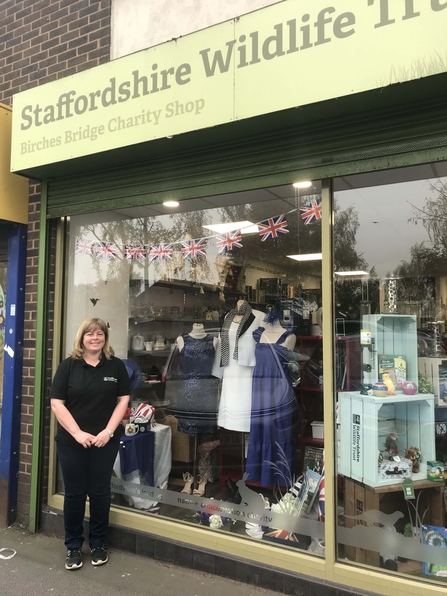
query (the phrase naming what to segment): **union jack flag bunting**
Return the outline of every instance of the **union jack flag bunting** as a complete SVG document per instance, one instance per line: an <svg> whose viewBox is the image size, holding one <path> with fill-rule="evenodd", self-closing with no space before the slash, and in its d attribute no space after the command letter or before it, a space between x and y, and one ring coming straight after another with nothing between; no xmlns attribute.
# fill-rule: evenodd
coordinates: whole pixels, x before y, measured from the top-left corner
<svg viewBox="0 0 447 596"><path fill-rule="evenodd" d="M277 530L272 530L266 533L266 536L283 540L289 540L293 542L298 542L298 538L294 532L290 532L287 530L275 529Z"/></svg>
<svg viewBox="0 0 447 596"><path fill-rule="evenodd" d="M155 244L151 245L149 255L149 259L151 263L154 260L172 260L172 254L173 252L172 243L161 243L159 244Z"/></svg>
<svg viewBox="0 0 447 596"><path fill-rule="evenodd" d="M88 240L82 237L78 237L76 240L75 249L75 254L93 256L95 249L96 242Z"/></svg>
<svg viewBox="0 0 447 596"><path fill-rule="evenodd" d="M125 258L128 260L136 260L145 261L147 253L146 248L142 245L125 245Z"/></svg>
<svg viewBox="0 0 447 596"><path fill-rule="evenodd" d="M182 255L183 259L190 258L194 258L200 256L206 256L206 241L203 237L202 238L184 241L181 242L182 246Z"/></svg>
<svg viewBox="0 0 447 596"><path fill-rule="evenodd" d="M313 199L303 207L300 207L301 217L304 221L304 225L307 225L316 221L321 220L322 214L322 210L321 201Z"/></svg>
<svg viewBox="0 0 447 596"><path fill-rule="evenodd" d="M318 518L321 522L325 520L325 479L324 464L323 466L322 475L319 486L318 512Z"/></svg>
<svg viewBox="0 0 447 596"><path fill-rule="evenodd" d="M235 231L226 233L222 236L217 236L216 241L217 253L221 254L228 251L231 251L235 248L243 248L242 239L240 230Z"/></svg>
<svg viewBox="0 0 447 596"><path fill-rule="evenodd" d="M100 242L96 248L96 254L98 258L101 258L111 260L115 259L117 255L117 247L114 243L108 242Z"/></svg>
<svg viewBox="0 0 447 596"><path fill-rule="evenodd" d="M263 242L271 238L273 239L278 237L278 235L283 234L289 234L288 225L284 214L278 216L267 219L262 221L257 224L262 243Z"/></svg>

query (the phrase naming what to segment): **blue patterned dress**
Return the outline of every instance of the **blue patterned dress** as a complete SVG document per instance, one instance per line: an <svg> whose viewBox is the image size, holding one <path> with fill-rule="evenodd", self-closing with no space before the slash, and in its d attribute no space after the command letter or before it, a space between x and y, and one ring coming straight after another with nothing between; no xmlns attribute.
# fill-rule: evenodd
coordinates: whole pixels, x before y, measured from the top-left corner
<svg viewBox="0 0 447 596"><path fill-rule="evenodd" d="M194 338L187 334L182 334L184 345L179 357L181 372L181 381L177 404L178 430L186 434L209 433L214 432L217 428L217 400L219 380L211 374L215 353L212 336L208 334L202 339Z"/></svg>
<svg viewBox="0 0 447 596"><path fill-rule="evenodd" d="M296 471L296 447L293 435L297 404L288 368L290 357L290 350L281 345L292 332L287 329L275 343L261 343L260 338L265 328L260 327L252 333L256 343L256 364L253 374L251 421L246 467L249 482L258 482L263 486L271 486L275 484L282 486L289 486Z"/></svg>

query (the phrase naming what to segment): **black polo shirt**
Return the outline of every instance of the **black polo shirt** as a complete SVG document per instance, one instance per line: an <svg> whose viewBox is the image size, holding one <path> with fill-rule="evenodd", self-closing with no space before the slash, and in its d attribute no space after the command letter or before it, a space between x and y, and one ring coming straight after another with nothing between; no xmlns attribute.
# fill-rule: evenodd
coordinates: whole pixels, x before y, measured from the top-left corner
<svg viewBox="0 0 447 596"><path fill-rule="evenodd" d="M81 430L96 435L106 428L108 422L116 406L118 397L130 394L130 383L127 370L121 359L112 356L109 360L103 357L98 365L94 367L88 364L82 359L77 360L70 357L61 362L57 370L52 383L50 393L50 398L64 400L66 406L79 426ZM56 439L65 443L76 444L76 440L58 423ZM119 441L119 432L111 440Z"/></svg>

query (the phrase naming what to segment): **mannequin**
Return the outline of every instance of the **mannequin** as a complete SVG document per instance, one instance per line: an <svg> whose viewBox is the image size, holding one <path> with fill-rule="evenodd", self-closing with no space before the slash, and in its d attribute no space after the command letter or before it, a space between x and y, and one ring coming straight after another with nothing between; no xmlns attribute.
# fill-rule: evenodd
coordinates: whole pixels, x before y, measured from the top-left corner
<svg viewBox="0 0 447 596"><path fill-rule="evenodd" d="M217 403L217 392L218 380L212 376L212 370L217 344L217 339L206 333L203 324L193 324L191 331L178 337L177 342L182 381L178 395L177 406L178 430L187 434L210 433L216 431Z"/></svg>
<svg viewBox="0 0 447 596"><path fill-rule="evenodd" d="M243 305L247 302L243 300L239 300L236 304L236 310L239 312L243 306ZM234 322L236 323L240 323L243 315L237 314L234 316Z"/></svg>
<svg viewBox="0 0 447 596"><path fill-rule="evenodd" d="M260 337L260 343L266 343L275 344L278 340L284 333L287 330L280 324L279 318L271 322L266 322L265 328ZM290 333L281 344L289 350L293 351L295 347L296 343L296 336L292 333Z"/></svg>
<svg viewBox="0 0 447 596"><path fill-rule="evenodd" d="M293 350L297 341L293 331L282 328L279 318L279 312L274 309L265 317L265 328L259 327L253 334L256 344L256 365L253 372L251 422L246 468L250 480L258 482L263 486L271 486L275 484L287 487L293 480L293 476L296 471L296 449L293 434L297 404L287 363L292 359L298 360L298 355Z"/></svg>
<svg viewBox="0 0 447 596"><path fill-rule="evenodd" d="M204 339L207 334L204 328L203 324L194 323L192 328L188 335L195 339ZM178 336L176 342L176 343L180 353L182 352L184 345L184 341L182 336ZM216 349L218 344L218 339L214 337L213 341L214 349Z"/></svg>
<svg viewBox="0 0 447 596"><path fill-rule="evenodd" d="M197 435L212 433L217 430L217 411L218 379L212 376L212 370L218 339L207 333L202 324L195 323L189 333L179 336L176 341L179 352L179 360L182 378L177 400L177 408L178 430L183 433L195 435L195 456L197 452ZM194 456L194 468L192 477L189 472L184 474L185 486L182 492L195 494L201 497L204 493L207 480L214 480L201 471L199 460L199 471L202 475L197 478L198 486L193 489L196 473L196 459ZM205 449L199 445L199 454Z"/></svg>
<svg viewBox="0 0 447 596"><path fill-rule="evenodd" d="M253 331L261 325L265 314L260 311L253 310L247 301L239 300L235 308L226 315L219 338L219 342L212 374L223 379L219 406L218 425L223 428L240 432L249 432L250 428L251 394L253 369L255 365L255 348L256 344L253 338Z"/></svg>

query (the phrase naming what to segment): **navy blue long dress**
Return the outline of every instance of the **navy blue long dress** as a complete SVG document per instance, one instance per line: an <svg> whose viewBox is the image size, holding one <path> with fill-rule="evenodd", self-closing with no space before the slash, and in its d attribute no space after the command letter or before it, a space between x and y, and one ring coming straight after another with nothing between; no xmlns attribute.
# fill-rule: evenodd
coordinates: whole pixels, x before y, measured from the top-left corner
<svg viewBox="0 0 447 596"><path fill-rule="evenodd" d="M209 433L214 432L217 428L217 397L219 380L211 374L215 353L212 336L208 334L202 339L194 338L187 334L182 334L184 345L179 357L181 372L181 381L177 404L178 430L186 434Z"/></svg>
<svg viewBox="0 0 447 596"><path fill-rule="evenodd" d="M292 478L296 473L296 448L293 432L297 404L287 365L290 359L290 351L282 345L291 331L286 330L274 344L259 342L264 329L260 326L252 335L257 343L255 352L256 364L253 374L251 422L246 467L249 481L258 482L263 486L271 486L275 484L282 486L290 486L293 482Z"/></svg>

